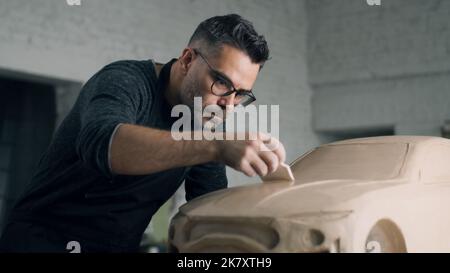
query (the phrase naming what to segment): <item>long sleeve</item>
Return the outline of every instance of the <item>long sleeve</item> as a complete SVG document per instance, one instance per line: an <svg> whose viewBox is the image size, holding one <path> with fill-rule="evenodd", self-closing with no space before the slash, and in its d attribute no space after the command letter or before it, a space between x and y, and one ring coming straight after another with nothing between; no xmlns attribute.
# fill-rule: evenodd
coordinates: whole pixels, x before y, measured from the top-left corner
<svg viewBox="0 0 450 273"><path fill-rule="evenodd" d="M102 71L89 81L85 96L89 97L86 104L82 107L80 131L76 141L76 150L78 155L87 166L94 169L103 175L108 177L112 176L109 160L109 152L112 136L119 124L127 123L131 124L135 124L137 119L138 113L143 99L138 78L126 70L115 69L111 68Z"/></svg>

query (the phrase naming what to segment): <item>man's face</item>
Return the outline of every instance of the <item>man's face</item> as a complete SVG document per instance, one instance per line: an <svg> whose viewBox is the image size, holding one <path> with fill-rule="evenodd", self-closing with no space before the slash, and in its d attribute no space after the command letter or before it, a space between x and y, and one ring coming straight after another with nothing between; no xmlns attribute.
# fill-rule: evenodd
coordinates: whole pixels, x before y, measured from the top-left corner
<svg viewBox="0 0 450 273"><path fill-rule="evenodd" d="M209 56L202 52L206 61L198 54L194 53L192 49L186 51L183 57L187 54L193 54L189 60L188 70L181 86L181 102L190 107L193 111L194 101L194 97L202 97L202 109L210 105L216 105L225 110L232 110L236 103L234 94L225 97L217 96L211 92L211 87L214 82L219 80L218 76L224 77L238 90L251 90L255 82L260 69L260 65L253 63L250 58L243 52L231 46L224 45L220 53L216 56ZM209 64L215 70L221 74L219 75L215 74L208 65ZM211 118L203 118L203 123Z"/></svg>

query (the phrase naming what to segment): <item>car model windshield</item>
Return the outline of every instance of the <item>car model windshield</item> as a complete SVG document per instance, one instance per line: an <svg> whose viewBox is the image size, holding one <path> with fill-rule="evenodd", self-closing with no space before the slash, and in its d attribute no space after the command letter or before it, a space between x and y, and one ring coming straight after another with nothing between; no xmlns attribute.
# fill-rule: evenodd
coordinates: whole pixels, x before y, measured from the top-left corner
<svg viewBox="0 0 450 273"><path fill-rule="evenodd" d="M327 180L382 180L393 179L399 175L405 159L408 147L408 144L402 143L376 143L372 144L362 143L353 143L349 144L340 144L324 146L317 148L307 155L293 163L292 168L297 182L304 183Z"/></svg>

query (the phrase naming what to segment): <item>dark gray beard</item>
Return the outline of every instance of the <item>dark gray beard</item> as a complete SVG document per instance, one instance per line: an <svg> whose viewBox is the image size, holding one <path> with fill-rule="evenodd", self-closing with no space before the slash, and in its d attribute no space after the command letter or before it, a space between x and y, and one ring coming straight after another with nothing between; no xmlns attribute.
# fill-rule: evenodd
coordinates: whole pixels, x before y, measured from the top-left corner
<svg viewBox="0 0 450 273"><path fill-rule="evenodd" d="M202 97L202 93L200 89L197 81L191 77L187 79L187 80L181 91L181 99L182 103L186 105L191 109L191 110L193 114L194 108L194 97Z"/></svg>
<svg viewBox="0 0 450 273"><path fill-rule="evenodd" d="M187 78L182 87L181 94L181 100L182 104L188 106L191 112L191 125L193 130L199 130L202 128L203 124L201 117L202 112L198 113L195 112L194 105L194 98L197 97L202 97L202 93L200 88L199 87L198 81L191 77ZM200 119L195 122L194 121L195 118ZM202 108L201 111L203 110Z"/></svg>

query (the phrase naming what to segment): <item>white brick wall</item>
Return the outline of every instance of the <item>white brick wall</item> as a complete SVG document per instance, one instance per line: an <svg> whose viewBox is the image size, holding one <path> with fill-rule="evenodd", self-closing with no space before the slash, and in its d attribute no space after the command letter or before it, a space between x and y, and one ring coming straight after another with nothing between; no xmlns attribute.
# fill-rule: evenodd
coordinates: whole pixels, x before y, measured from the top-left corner
<svg viewBox="0 0 450 273"><path fill-rule="evenodd" d="M450 1L428 0L385 0L380 7L367 5L364 0L343 0L339 1L321 0L308 0L308 15L310 19L310 27L309 34L311 81L318 84L336 82L370 79L377 77L390 77L446 71L450 70L450 12Z"/></svg>
<svg viewBox="0 0 450 273"><path fill-rule="evenodd" d="M153 58L164 62L173 57L178 57L193 31L200 21L211 16L235 12L253 21L257 30L266 36L271 50L272 60L266 64L254 88L259 104L280 104L280 138L286 144L288 162L292 160L318 143L316 137L311 128L311 92L308 84L306 60L306 44L307 24L303 0L273 1L269 0L233 1L205 0L178 1L170 0L134 0L130 1L112 0L82 0L82 6L67 6L65 0L42 0L38 1L20 0L0 0L0 72L5 71L9 74L15 71L56 79L78 82L85 82L90 76L107 63L120 59L142 59ZM57 89L58 113L62 116L73 102L77 91L64 86ZM236 172L229 170L230 184L235 185L246 183L251 180Z"/></svg>
<svg viewBox="0 0 450 273"><path fill-rule="evenodd" d="M414 134L439 135L439 128L445 119L450 119L450 1L428 0L383 0L380 7L370 7L362 0L335 1L331 0L307 0L307 7L310 27L308 39L310 77L314 92L313 107L314 127L321 131L336 131L348 129L361 129L381 127L392 127L397 134Z"/></svg>

